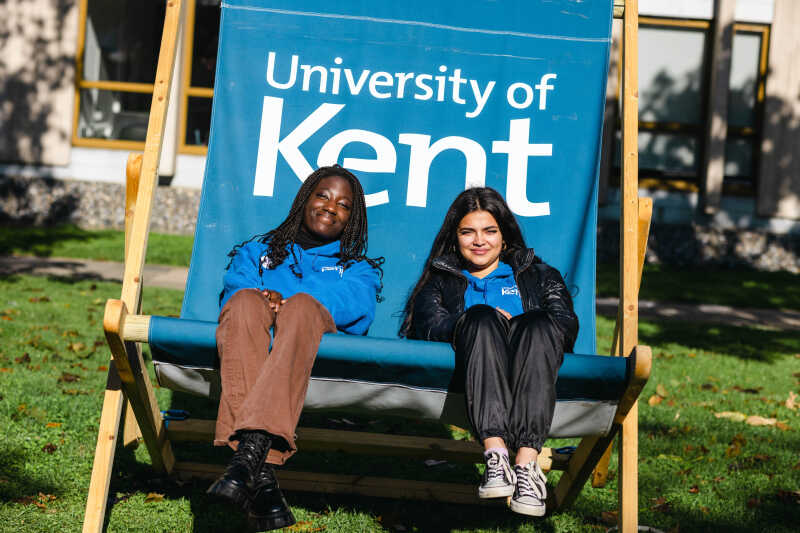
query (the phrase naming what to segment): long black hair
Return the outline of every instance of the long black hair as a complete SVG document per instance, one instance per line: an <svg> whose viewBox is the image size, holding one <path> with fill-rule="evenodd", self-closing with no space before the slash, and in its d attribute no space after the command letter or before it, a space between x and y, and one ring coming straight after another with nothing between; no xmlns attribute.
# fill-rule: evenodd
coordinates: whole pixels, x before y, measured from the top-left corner
<svg viewBox="0 0 800 533"><path fill-rule="evenodd" d="M406 336L410 330L415 300L421 289L430 279L432 262L439 257L450 255L463 264L464 260L458 251L457 230L462 219L468 214L475 211L486 211L492 215L498 224L504 243L504 247L500 257L504 261L518 250L527 248L516 219L503 198L496 190L486 187L477 187L468 189L459 194L448 209L441 227L434 241L420 277L410 294L403 311L403 321L399 332L400 336Z"/></svg>
<svg viewBox="0 0 800 533"><path fill-rule="evenodd" d="M340 256L338 262L345 269L354 262L365 261L379 272L382 280L383 274L381 266L385 261L383 257L373 258L366 257L368 236L367 213L363 188L354 174L338 165L321 167L309 175L305 180L296 195L286 218L278 227L266 233L256 235L234 247L227 255L232 259L243 245L254 240L268 244L267 256L269 260L269 268L273 269L283 263L290 253L297 262L293 246L286 246L294 243L303 222L305 205L317 185L322 179L330 177L340 177L348 181L352 189L353 199L350 217L339 238L340 244ZM301 273L292 268L295 276L302 277Z"/></svg>

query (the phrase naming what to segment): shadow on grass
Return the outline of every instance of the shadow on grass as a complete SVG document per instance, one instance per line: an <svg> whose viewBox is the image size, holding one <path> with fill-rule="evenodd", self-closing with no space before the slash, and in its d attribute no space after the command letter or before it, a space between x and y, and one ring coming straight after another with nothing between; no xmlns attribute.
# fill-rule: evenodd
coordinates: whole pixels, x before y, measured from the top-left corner
<svg viewBox="0 0 800 533"><path fill-rule="evenodd" d="M39 493L61 495L61 487L46 480L43 473L33 472L25 468L25 464L35 464L37 459L17 450L0 449L0 490L0 501L8 502L27 497L36 497Z"/></svg>
<svg viewBox="0 0 800 533"><path fill-rule="evenodd" d="M695 349L733 356L745 360L756 360L770 363L786 356L800 351L800 338L796 331L778 331L708 324L697 324L675 321L663 320L657 323L648 321L641 323L639 338L643 344L667 347L671 344L678 344L688 349Z"/></svg>
<svg viewBox="0 0 800 533"><path fill-rule="evenodd" d="M13 253L43 257L48 257L52 255L54 246L68 241L85 242L93 240L106 240L112 238L118 232L111 230L87 231L72 225L61 225L37 227L4 225L0 229L0 255L9 255Z"/></svg>

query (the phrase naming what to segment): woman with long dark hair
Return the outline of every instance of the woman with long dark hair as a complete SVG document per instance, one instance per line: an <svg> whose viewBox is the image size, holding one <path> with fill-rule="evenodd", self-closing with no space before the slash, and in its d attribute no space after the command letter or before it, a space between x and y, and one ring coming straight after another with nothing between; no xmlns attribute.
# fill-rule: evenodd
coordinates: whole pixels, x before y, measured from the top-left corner
<svg viewBox="0 0 800 533"><path fill-rule="evenodd" d="M486 468L478 492L480 498L511 497L511 510L522 514L542 517L545 511L546 479L536 460L549 431L555 405L555 382L565 351L572 350L579 326L569 293L559 272L541 261L526 245L516 220L501 195L491 188L472 188L461 193L450 206L419 279L406 304L400 335L411 338L452 343L456 353L456 367L451 390L464 390L468 417L475 435L483 443ZM515 467L511 467L508 449L516 450Z"/></svg>
<svg viewBox="0 0 800 533"><path fill-rule="evenodd" d="M229 254L231 259L224 275L224 288L220 296L221 309L216 337L221 366L222 386L214 444L230 446L236 450L224 474L209 488L208 493L246 509L259 530L282 528L294 524L295 520L278 486L272 465L283 464L295 451L295 430L307 389L312 366L323 334L339 331L357 335L364 335L373 320L381 284L383 258L367 258L367 216L363 190L357 178L344 168L336 165L318 169L306 179L297 194L286 218L278 227L236 246ZM270 328L275 331L271 349Z"/></svg>

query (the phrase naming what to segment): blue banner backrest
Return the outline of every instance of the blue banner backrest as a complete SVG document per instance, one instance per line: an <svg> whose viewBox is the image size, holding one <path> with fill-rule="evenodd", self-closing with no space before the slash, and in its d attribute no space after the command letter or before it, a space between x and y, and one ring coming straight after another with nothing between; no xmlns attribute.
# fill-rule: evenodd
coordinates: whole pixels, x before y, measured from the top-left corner
<svg viewBox="0 0 800 533"><path fill-rule="evenodd" d="M368 197L369 255L386 257L383 297L369 336L396 337L402 306L419 273L449 204L468 185L485 185L500 190L517 216L529 246L562 272L573 294L582 329L574 351L595 354L594 301L596 241L596 187L609 49L612 1L608 0L555 0L435 2L281 1L231 0L223 3L211 133L196 237L182 317L215 322L227 253L235 244L276 227L284 218L302 180L317 166L340 163L361 179Z"/></svg>

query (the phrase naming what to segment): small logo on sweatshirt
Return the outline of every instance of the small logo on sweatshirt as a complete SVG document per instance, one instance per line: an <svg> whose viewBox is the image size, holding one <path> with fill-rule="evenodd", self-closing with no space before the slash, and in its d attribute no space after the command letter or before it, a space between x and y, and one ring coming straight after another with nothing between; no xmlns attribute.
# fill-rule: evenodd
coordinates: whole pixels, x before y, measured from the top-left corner
<svg viewBox="0 0 800 533"><path fill-rule="evenodd" d="M266 270L270 269L270 267L272 263L269 257L265 254L260 258L260 262L262 269Z"/></svg>
<svg viewBox="0 0 800 533"><path fill-rule="evenodd" d="M334 271L338 272L339 276L342 277L343 273L343 266L341 265L336 265L334 266L324 266L321 268L321 272Z"/></svg>
<svg viewBox="0 0 800 533"><path fill-rule="evenodd" d="M510 295L515 295L519 296L519 291L517 286L516 285L514 286L506 287L502 287L501 289L501 293L503 296Z"/></svg>

